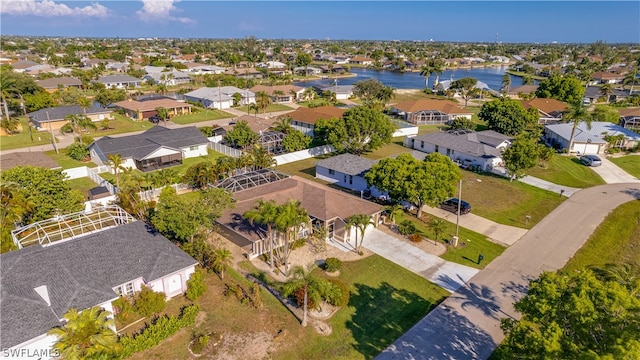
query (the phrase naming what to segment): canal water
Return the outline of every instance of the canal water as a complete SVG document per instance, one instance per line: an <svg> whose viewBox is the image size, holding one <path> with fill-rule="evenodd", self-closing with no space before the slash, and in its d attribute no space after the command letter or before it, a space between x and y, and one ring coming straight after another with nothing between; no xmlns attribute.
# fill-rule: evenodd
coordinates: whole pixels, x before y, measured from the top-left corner
<svg viewBox="0 0 640 360"><path fill-rule="evenodd" d="M386 85L398 89L425 89L425 78L418 72L399 72L352 67L350 71L357 76L337 79L338 85L352 85L358 81L374 78ZM508 69L507 65L502 67L487 67L463 69L447 70L440 74L439 81L454 80L466 77L470 77L475 78L485 83L493 90L499 91L502 86L502 78ZM328 78L319 80L296 82L293 84L305 87L316 85L334 85L335 78ZM511 87L520 86L522 82L520 77L511 76ZM429 88L433 86L436 76L432 74L429 78Z"/></svg>

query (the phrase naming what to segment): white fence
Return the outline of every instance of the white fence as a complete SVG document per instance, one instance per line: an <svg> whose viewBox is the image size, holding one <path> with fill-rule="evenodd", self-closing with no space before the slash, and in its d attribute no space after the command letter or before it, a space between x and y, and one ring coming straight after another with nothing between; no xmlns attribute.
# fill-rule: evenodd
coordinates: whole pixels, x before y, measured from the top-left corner
<svg viewBox="0 0 640 360"><path fill-rule="evenodd" d="M222 144L213 142L209 142L209 148L215 151L223 154L229 156L237 158L241 156L242 155L242 151L226 146Z"/></svg>
<svg viewBox="0 0 640 360"><path fill-rule="evenodd" d="M143 191L138 193L141 199L141 200L148 201L154 200L159 197L163 189L164 188L155 188L157 189L146 190L148 191ZM169 186L173 188L178 192L190 189L189 185L187 184L182 183L178 184L173 184Z"/></svg>
<svg viewBox="0 0 640 360"><path fill-rule="evenodd" d="M420 128L416 127L407 127L405 128L396 129L396 130L392 135L392 137L397 137L411 135L417 135Z"/></svg>
<svg viewBox="0 0 640 360"><path fill-rule="evenodd" d="M299 151L291 153L275 156L272 158L276 161L276 165L281 165L297 161L302 160L321 155L331 153L335 151L334 147L330 145L325 145L313 148Z"/></svg>
<svg viewBox="0 0 640 360"><path fill-rule="evenodd" d="M89 168L85 166L74 168L62 170L62 173L66 175L69 179L76 179L90 176L88 174Z"/></svg>
<svg viewBox="0 0 640 360"><path fill-rule="evenodd" d="M116 187L114 186L109 182L97 174L100 172L107 172L105 171L99 171L99 169L95 168L92 169L88 169L90 170L87 172L88 177L95 182L100 186L106 187L109 192L111 195L115 195L116 191ZM104 167L99 167L102 168Z"/></svg>

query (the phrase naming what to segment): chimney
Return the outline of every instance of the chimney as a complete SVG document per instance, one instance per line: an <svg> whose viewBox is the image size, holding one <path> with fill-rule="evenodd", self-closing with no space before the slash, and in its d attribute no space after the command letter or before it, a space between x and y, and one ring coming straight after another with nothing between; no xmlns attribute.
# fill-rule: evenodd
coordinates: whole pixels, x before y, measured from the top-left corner
<svg viewBox="0 0 640 360"><path fill-rule="evenodd" d="M50 298L49 297L48 290L46 285L43 285L35 288L34 289L41 298L46 302L48 306L51 306Z"/></svg>

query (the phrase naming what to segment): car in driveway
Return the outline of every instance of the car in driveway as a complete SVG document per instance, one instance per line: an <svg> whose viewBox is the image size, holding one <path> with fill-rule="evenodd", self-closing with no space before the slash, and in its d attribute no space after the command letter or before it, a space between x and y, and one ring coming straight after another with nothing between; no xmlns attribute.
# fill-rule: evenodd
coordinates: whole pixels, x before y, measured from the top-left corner
<svg viewBox="0 0 640 360"><path fill-rule="evenodd" d="M444 210L452 212L457 214L458 208L458 204L460 204L460 214L462 215L471 212L471 205L467 202L463 200L459 200L458 198L451 198L446 200L440 204L440 208Z"/></svg>
<svg viewBox="0 0 640 360"><path fill-rule="evenodd" d="M149 116L149 121L155 124L158 124L160 120L159 116L155 115L154 115L150 117Z"/></svg>
<svg viewBox="0 0 640 360"><path fill-rule="evenodd" d="M594 155L585 155L580 157L580 161L585 165L587 166L594 167L600 166L602 165L602 161L598 156Z"/></svg>

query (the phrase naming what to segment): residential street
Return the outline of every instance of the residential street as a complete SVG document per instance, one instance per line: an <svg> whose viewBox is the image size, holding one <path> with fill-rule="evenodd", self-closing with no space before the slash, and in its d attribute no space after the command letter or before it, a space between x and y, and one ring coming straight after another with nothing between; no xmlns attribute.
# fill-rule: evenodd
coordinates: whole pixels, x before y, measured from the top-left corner
<svg viewBox="0 0 640 360"><path fill-rule="evenodd" d="M380 360L391 359L487 359L504 337L500 327L500 319L506 317L519 318L515 311L512 304L526 294L529 280L535 278L544 271L552 271L562 268L566 263L584 243L609 212L624 202L640 199L640 185L635 183L597 186L579 191L565 201L500 256L442 303L376 358Z"/></svg>

